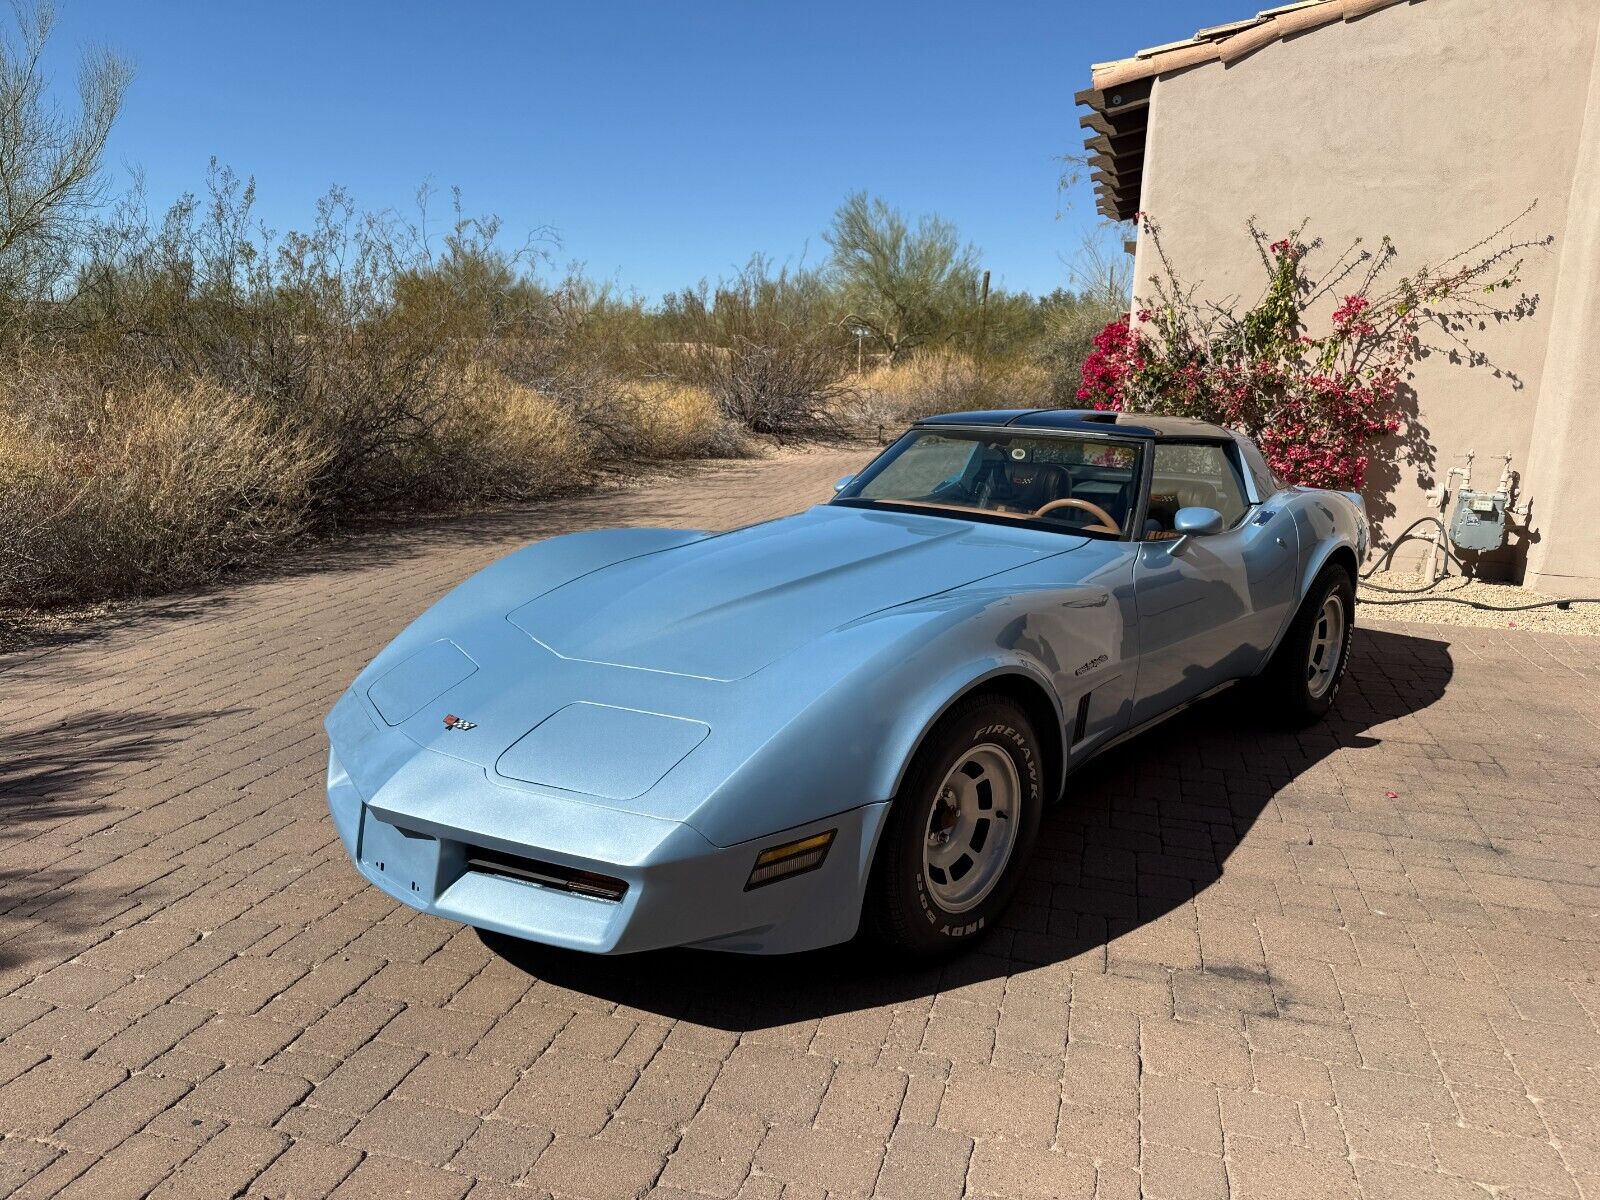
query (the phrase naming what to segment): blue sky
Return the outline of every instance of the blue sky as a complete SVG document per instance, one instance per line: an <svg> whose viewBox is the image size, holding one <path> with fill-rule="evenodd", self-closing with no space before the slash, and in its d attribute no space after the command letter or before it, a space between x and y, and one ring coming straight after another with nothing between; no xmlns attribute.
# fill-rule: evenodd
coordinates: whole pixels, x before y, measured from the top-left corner
<svg viewBox="0 0 1600 1200"><path fill-rule="evenodd" d="M96 41L129 56L138 72L107 158L119 184L138 166L157 204L201 186L210 155L258 180L261 215L279 230L306 222L314 197L339 182L366 208L408 206L419 182L462 187L469 211L497 213L511 232L550 225L562 239L558 257L652 297L701 277L728 273L757 251L790 263L824 258L821 232L842 196L864 188L911 213L936 212L956 223L1004 286L1043 292L1067 281L1066 258L1097 220L1085 185L1059 220L1056 155L1082 147L1072 93L1087 84L1088 66L1247 12L1252 6L1223 0L1141 0L1137 3L806 2L439 3L273 0L60 0L52 59L64 70L79 47Z"/></svg>

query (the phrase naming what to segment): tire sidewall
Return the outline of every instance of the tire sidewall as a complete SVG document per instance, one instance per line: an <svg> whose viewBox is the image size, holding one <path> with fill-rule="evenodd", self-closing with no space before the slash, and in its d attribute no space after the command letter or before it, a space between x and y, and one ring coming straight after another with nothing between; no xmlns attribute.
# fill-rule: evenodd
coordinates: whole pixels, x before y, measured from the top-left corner
<svg viewBox="0 0 1600 1200"><path fill-rule="evenodd" d="M1313 718L1320 717L1332 708L1342 686L1355 631L1354 587L1348 574L1342 567L1331 565L1323 569L1310 593L1296 632L1292 665L1295 669L1292 677L1298 688L1298 697L1306 715ZM1329 597L1338 595L1344 610L1345 629L1332 685L1318 698L1311 694L1309 682L1305 676L1305 664L1310 652L1311 641L1320 612Z"/></svg>
<svg viewBox="0 0 1600 1200"><path fill-rule="evenodd" d="M1036 733L1018 708L1007 701L995 699L964 706L941 723L927 740L896 799L885 837L894 841L878 859L882 875L878 882L890 910L898 915L891 932L903 948L928 956L945 953L977 940L989 932L1016 890L1037 833L1043 800L1043 767ZM1000 747L1012 760L1022 790L1014 817L1019 822L1005 867L991 892L975 907L957 914L946 911L929 891L923 865L923 845L932 808L947 775L972 748L986 743Z"/></svg>

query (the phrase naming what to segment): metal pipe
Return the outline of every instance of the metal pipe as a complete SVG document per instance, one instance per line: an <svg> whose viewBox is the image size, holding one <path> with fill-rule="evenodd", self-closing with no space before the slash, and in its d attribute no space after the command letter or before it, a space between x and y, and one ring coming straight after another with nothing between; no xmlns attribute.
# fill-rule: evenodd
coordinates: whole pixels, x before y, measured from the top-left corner
<svg viewBox="0 0 1600 1200"><path fill-rule="evenodd" d="M1451 481L1459 474L1462 478L1462 487L1470 487L1472 466L1475 456L1475 450L1470 450L1465 453L1466 465L1449 468L1444 482L1438 490L1439 502L1439 522L1434 534L1428 561L1428 577L1430 582L1436 581L1441 577L1438 566L1439 556L1445 536L1449 499L1452 494Z"/></svg>

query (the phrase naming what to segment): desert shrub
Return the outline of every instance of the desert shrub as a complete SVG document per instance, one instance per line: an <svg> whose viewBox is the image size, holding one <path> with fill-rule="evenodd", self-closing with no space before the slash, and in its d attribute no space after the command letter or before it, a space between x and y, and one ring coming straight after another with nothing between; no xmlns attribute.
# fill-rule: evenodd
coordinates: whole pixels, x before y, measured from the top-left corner
<svg viewBox="0 0 1600 1200"><path fill-rule="evenodd" d="M542 299L519 275L523 254L501 252L494 220L466 218L459 210L440 248L427 240L425 211L415 222L363 212L338 188L322 199L309 229L274 237L253 217L254 185L213 164L205 200L184 196L158 221L149 220L136 196L125 199L85 249L76 293L50 332L55 340L94 365L105 387L127 377L206 378L256 403L274 427L312 436L328 455L313 488L314 507L322 519L411 504L419 492L410 472L439 427L469 404L472 375L487 346L504 331L537 342L544 332L527 315Z"/></svg>
<svg viewBox="0 0 1600 1200"><path fill-rule="evenodd" d="M730 458L749 454L749 444L740 427L723 415L716 397L701 387L668 379L647 379L631 383L626 390L629 416L638 453L647 458L676 459L699 457Z"/></svg>
<svg viewBox="0 0 1600 1200"><path fill-rule="evenodd" d="M994 408L1033 408L1050 406L1051 378L1046 368L1027 361L988 362L980 366L971 356L953 352L924 352L872 370L862 377L858 389L860 399L854 410L856 423L867 425L901 425L930 414Z"/></svg>
<svg viewBox="0 0 1600 1200"><path fill-rule="evenodd" d="M715 398L723 414L753 432L781 439L803 438L836 432L836 406L852 390L841 375L838 351L801 336L791 341L765 342L736 334L726 347L693 347L688 353L691 378Z"/></svg>
<svg viewBox="0 0 1600 1200"><path fill-rule="evenodd" d="M486 366L476 367L425 439L413 442L400 451L396 467L412 483L412 507L455 506L531 499L571 491L592 479L591 450L576 417L551 398Z"/></svg>
<svg viewBox="0 0 1600 1200"><path fill-rule="evenodd" d="M1053 407L1070 408L1079 406L1078 390L1082 385L1083 366L1096 347L1095 339L1108 323L1126 313L1128 297L1125 293L1116 301L1102 296L1067 294L1045 307L1042 334L1032 347L1032 358L1048 376L1048 404Z"/></svg>
<svg viewBox="0 0 1600 1200"><path fill-rule="evenodd" d="M848 358L845 338L831 316L832 294L820 273L773 268L758 256L737 276L716 286L686 289L664 301L661 323L662 339L640 350L649 374L697 386L714 398L723 416L752 432L780 439L807 438L837 431L836 409L853 390L846 377Z"/></svg>
<svg viewBox="0 0 1600 1200"><path fill-rule="evenodd" d="M702 388L670 374L640 379L631 377L579 355L563 354L552 359L513 350L503 345L493 352L498 371L544 398L568 421L575 437L599 470L628 459L676 459L698 457L738 457L750 452L743 431L722 413L714 397Z"/></svg>
<svg viewBox="0 0 1600 1200"><path fill-rule="evenodd" d="M145 384L127 392L102 392L80 371L56 367L10 372L0 397L0 604L39 604L130 595L208 580L225 568L260 560L294 539L304 530L314 483L328 456L310 435L277 428L259 408L211 382Z"/></svg>

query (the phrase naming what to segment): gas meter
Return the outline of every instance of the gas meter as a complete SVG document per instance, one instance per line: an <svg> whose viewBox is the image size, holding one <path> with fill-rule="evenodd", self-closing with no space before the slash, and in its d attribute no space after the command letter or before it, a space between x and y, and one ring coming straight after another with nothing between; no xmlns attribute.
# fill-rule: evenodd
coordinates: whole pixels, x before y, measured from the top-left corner
<svg viewBox="0 0 1600 1200"><path fill-rule="evenodd" d="M1456 505L1450 526L1450 540L1459 550L1483 553L1499 549L1506 541L1506 525L1509 496L1505 491L1486 492L1464 487L1456 492Z"/></svg>

